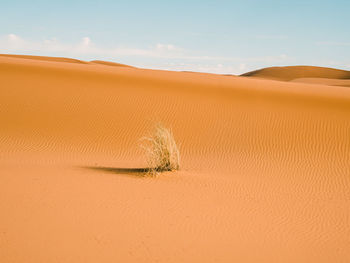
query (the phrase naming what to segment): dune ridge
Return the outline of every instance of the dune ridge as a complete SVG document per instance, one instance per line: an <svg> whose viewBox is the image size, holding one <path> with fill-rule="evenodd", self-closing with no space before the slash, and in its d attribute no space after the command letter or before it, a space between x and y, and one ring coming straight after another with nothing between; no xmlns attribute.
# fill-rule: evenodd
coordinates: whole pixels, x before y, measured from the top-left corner
<svg viewBox="0 0 350 263"><path fill-rule="evenodd" d="M5 215L0 218L0 257L2 262L278 262L347 262L350 258L349 244L350 240L349 210L350 192L350 89L342 87L210 74L162 71L102 65L57 62L0 56L1 95L0 100L0 172L0 209ZM181 167L178 173L166 173L153 179L140 176L147 163L139 143L158 121L171 128L181 153Z"/></svg>
<svg viewBox="0 0 350 263"><path fill-rule="evenodd" d="M89 62L91 63L105 65L110 66L125 67L133 68L135 67L124 64L112 62L97 60L93 60Z"/></svg>
<svg viewBox="0 0 350 263"><path fill-rule="evenodd" d="M52 57L42 56L24 55L20 55L4 54L0 54L0 56L5 57L13 58L26 59L46 61L61 62L77 63L82 64L86 64L89 63L81 60L69 58L59 57Z"/></svg>
<svg viewBox="0 0 350 263"><path fill-rule="evenodd" d="M339 79L350 79L350 71L343 70L323 67L309 66L287 66L285 67L273 67L265 68L245 73L240 76L247 77L254 77L259 78L276 80L289 81L296 79L307 78L316 78Z"/></svg>

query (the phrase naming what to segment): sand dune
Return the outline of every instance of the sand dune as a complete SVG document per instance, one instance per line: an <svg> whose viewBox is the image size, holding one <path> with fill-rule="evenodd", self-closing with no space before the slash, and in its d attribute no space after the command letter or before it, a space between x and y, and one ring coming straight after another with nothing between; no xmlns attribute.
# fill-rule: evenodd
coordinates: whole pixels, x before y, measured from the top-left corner
<svg viewBox="0 0 350 263"><path fill-rule="evenodd" d="M310 66L289 66L285 67L271 67L258 70L246 73L241 75L247 77L254 77L266 79L287 81L304 78L316 78L339 79L350 79L350 71L341 70L337 69L320 67Z"/></svg>
<svg viewBox="0 0 350 263"><path fill-rule="evenodd" d="M24 59L39 60L44 61L61 62L78 63L83 64L87 64L88 62L83 61L75 59L59 57L52 57L40 56L22 55L16 55L4 54L0 54L1 57L17 58L22 59Z"/></svg>
<svg viewBox="0 0 350 263"><path fill-rule="evenodd" d="M50 58L40 60L16 57L0 56L1 95L0 100L0 209L4 215L0 217L0 262L348 262L350 258L350 176L350 88L275 81L264 79L194 73L148 70L129 67L115 67L99 64L66 63ZM171 127L182 152L182 166L180 172L164 174L156 178L141 178L138 170L145 167L146 163L139 139L147 134L157 121ZM348 73L324 68L324 78L345 79ZM286 80L305 77L319 77L320 71L314 76L282 74L277 78Z"/></svg>
<svg viewBox="0 0 350 263"><path fill-rule="evenodd" d="M292 82L306 83L311 84L316 84L334 86L339 86L350 87L350 79L336 79L318 78L300 78L296 79L293 79Z"/></svg>
<svg viewBox="0 0 350 263"><path fill-rule="evenodd" d="M105 61L98 60L94 60L92 61L91 62L91 63L100 64L110 66L126 67L134 68L131 66L127 65L118 63Z"/></svg>

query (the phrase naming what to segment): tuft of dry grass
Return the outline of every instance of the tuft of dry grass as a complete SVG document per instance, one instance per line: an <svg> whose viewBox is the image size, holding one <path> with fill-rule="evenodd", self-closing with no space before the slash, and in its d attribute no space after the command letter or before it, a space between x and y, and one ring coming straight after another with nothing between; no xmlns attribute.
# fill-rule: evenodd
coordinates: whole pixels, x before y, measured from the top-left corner
<svg viewBox="0 0 350 263"><path fill-rule="evenodd" d="M168 171L172 171L179 170L180 162L180 154L171 129L169 129L160 124L155 126L154 133L149 137L145 137L141 139L146 142L142 147L146 152L148 164L149 172L154 175L160 172Z"/></svg>

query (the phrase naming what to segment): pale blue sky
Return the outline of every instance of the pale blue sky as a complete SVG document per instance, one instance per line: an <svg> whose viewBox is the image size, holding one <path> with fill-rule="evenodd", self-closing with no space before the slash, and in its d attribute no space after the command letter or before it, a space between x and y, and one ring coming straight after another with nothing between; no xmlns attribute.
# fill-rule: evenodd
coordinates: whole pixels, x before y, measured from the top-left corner
<svg viewBox="0 0 350 263"><path fill-rule="evenodd" d="M207 72L237 74L263 67L282 65L314 65L350 69L350 0L310 0L280 1L266 0L196 1L192 0L162 1L153 0L143 1L109 1L105 0L95 1L66 0L54 1L33 0L29 1L2 0L0 4L0 53L33 54L39 55L72 57L87 60L100 59L124 63L142 67L176 70L187 70Z"/></svg>

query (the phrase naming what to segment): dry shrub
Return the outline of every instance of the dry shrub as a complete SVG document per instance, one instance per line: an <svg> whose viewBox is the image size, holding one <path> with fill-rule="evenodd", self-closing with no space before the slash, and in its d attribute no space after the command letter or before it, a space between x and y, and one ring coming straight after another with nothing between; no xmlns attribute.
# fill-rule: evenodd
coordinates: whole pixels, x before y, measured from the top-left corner
<svg viewBox="0 0 350 263"><path fill-rule="evenodd" d="M156 174L159 172L179 170L180 156L178 148L176 143L174 139L172 131L159 123L155 128L152 136L143 138L146 143L142 145L142 148L145 149L148 161L148 169L151 174Z"/></svg>

